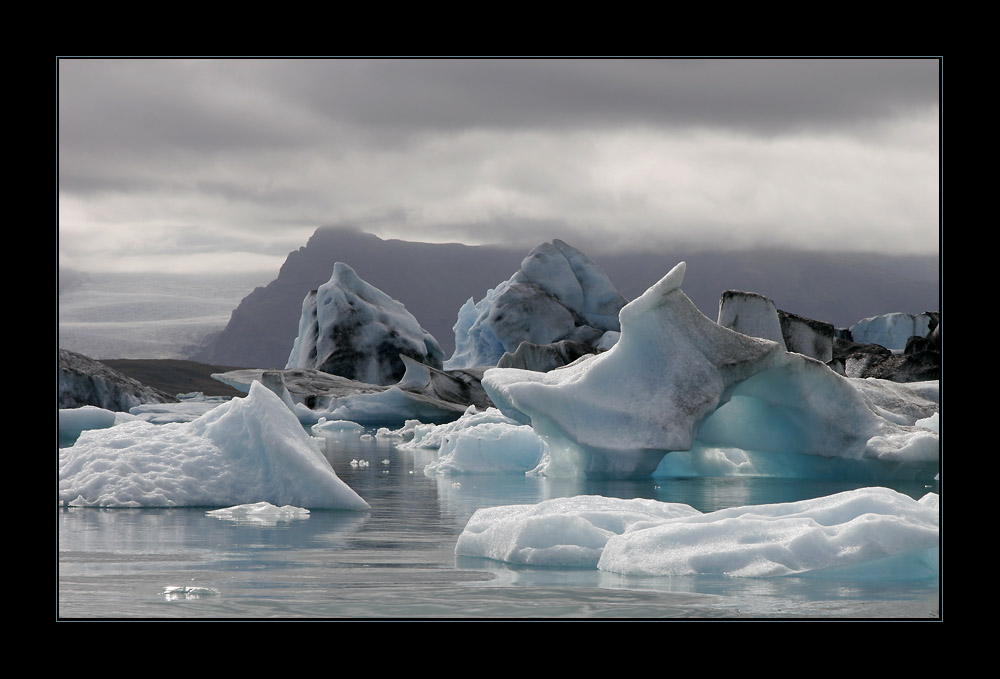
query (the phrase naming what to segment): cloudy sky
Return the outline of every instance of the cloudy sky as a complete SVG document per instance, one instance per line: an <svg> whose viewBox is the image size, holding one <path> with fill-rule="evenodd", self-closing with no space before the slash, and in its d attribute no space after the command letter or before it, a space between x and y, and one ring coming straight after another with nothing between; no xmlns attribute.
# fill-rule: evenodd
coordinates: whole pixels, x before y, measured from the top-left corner
<svg viewBox="0 0 1000 679"><path fill-rule="evenodd" d="M319 224L352 224L386 238L477 243L510 242L527 248L557 236L586 251L608 249L782 245L809 248L935 253L939 245L940 63L937 59L367 60L229 60L60 59L58 64L59 120L59 264L83 270L191 272L276 270L289 250L302 246Z"/></svg>

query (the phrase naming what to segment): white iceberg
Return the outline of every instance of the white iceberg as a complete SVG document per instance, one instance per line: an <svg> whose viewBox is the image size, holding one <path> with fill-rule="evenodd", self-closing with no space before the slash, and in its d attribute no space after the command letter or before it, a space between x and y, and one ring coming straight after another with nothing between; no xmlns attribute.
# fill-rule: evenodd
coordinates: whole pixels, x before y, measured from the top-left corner
<svg viewBox="0 0 1000 679"><path fill-rule="evenodd" d="M679 288L686 268L682 262L650 289L620 311L621 338L610 350L547 373L510 369L487 369L482 384L495 404L506 416L533 427L547 442L550 453L537 472L552 475L644 476L653 473L667 452L692 450L697 444L727 449L899 463L918 462L926 468L935 465L940 451L937 432L885 419L868 396L820 361L782 350L780 344L729 330L706 318Z"/></svg>
<svg viewBox="0 0 1000 679"><path fill-rule="evenodd" d="M246 398L235 398L191 422L156 425L141 421L127 422L108 429L84 431L73 447L59 450L59 505L113 507L231 506L266 501L279 506L288 505L315 508L365 510L370 506L339 478L318 447L318 442L305 432L300 423L276 394L255 382Z"/></svg>
<svg viewBox="0 0 1000 679"><path fill-rule="evenodd" d="M437 450L437 457L423 468L427 474L453 475L464 474L524 474L537 466L547 451L546 443L529 426L523 425L505 416L494 407L479 411L471 405L460 418L447 424L430 424L411 421L402 429L393 433L401 439L409 435L411 439L396 446L402 450Z"/></svg>
<svg viewBox="0 0 1000 679"><path fill-rule="evenodd" d="M255 503L245 504L208 511L207 515L240 523L246 523L268 525L275 525L279 522L308 519L310 515L310 510L304 508L287 505L280 507L265 501Z"/></svg>
<svg viewBox="0 0 1000 679"><path fill-rule="evenodd" d="M590 495L544 501L536 505L519 505L481 509L472 516L457 543L456 554L522 565L591 568L632 576L723 575L741 577L767 577L810 574L814 576L835 570L838 575L852 574L858 577L875 574L903 580L938 576L939 530L939 497L931 492L918 501L892 490L876 486L798 502L738 507L703 514L688 505L644 500L621 500Z"/></svg>
<svg viewBox="0 0 1000 679"><path fill-rule="evenodd" d="M912 336L927 337L930 332L933 320L931 316L925 313L921 314L911 314L898 312L863 319L850 328L851 336L854 342L873 344L877 344L893 351L904 351L907 341Z"/></svg>
<svg viewBox="0 0 1000 679"><path fill-rule="evenodd" d="M859 575L883 569L891 559L893 576L900 579L936 576L938 567L939 533L939 496L930 492L918 501L888 488L865 488L798 502L732 508L665 523L648 529L626 533L609 541L597 568L622 574L658 576L708 574L749 577L768 577L812 573L833 568L843 575L849 568Z"/></svg>
<svg viewBox="0 0 1000 679"><path fill-rule="evenodd" d="M358 423L347 420L328 420L324 417L320 417L317 423L311 427L311 431L315 434L319 435L324 434L344 434L358 436L365 433L365 427Z"/></svg>
<svg viewBox="0 0 1000 679"><path fill-rule="evenodd" d="M679 503L666 503L645 499L621 499L598 496L578 496L548 500L534 505L511 505L478 509L469 520L456 545L456 555L478 557L516 564L556 567L596 568L608 540L629 530L658 524L669 519L701 515L695 508Z"/></svg>
<svg viewBox="0 0 1000 679"><path fill-rule="evenodd" d="M439 457L425 467L425 472L440 474L474 474L525 473L537 467L547 450L546 445L530 427L513 423L483 423L468 426L456 431L444 441L439 449Z"/></svg>

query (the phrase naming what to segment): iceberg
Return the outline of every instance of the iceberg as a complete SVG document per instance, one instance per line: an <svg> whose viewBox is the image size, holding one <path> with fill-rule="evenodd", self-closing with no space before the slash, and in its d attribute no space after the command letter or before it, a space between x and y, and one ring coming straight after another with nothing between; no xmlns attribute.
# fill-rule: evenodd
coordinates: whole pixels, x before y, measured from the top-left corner
<svg viewBox="0 0 1000 679"><path fill-rule="evenodd" d="M60 446L72 445L84 430L105 429L137 418L127 413L116 412L92 406L84 406L77 408L58 409L58 438Z"/></svg>
<svg viewBox="0 0 1000 679"><path fill-rule="evenodd" d="M634 529L658 524L666 520L701 515L696 509L682 503L667 503L646 499L621 499L598 496L577 496L547 500L533 505L511 505L478 509L469 520L456 545L456 555L484 558L515 564L555 567L596 568L609 539Z"/></svg>
<svg viewBox="0 0 1000 679"><path fill-rule="evenodd" d="M781 345L783 350L799 353L827 363L833 359L834 328L832 324L789 313L776 308L772 300L760 294L730 290L724 292L720 299L719 307L718 324L746 335L772 340Z"/></svg>
<svg viewBox="0 0 1000 679"><path fill-rule="evenodd" d="M697 444L722 449L752 450L769 454L871 460L892 464L920 462L927 473L938 463L939 436L931 430L885 419L862 390L818 360L783 350L777 342L741 334L707 319L680 289L686 267L683 262L620 312L621 336L610 350L547 373L501 368L486 370L482 384L499 410L516 421L530 425L548 442L549 456L536 471L548 475L643 476L652 474L668 452L692 450Z"/></svg>
<svg viewBox="0 0 1000 679"><path fill-rule="evenodd" d="M205 512L207 515L240 523L275 525L279 522L286 522L296 520L308 519L310 514L308 509L288 505L279 507L265 501L234 506Z"/></svg>
<svg viewBox="0 0 1000 679"><path fill-rule="evenodd" d="M875 486L797 502L738 507L703 513L687 505L640 499L625 500L593 496L553 499L533 505L515 505L478 509L469 520L456 546L456 554L532 566L591 568L631 576L715 575L762 578L793 575L879 577L902 580L938 577L939 571L939 495L930 492L918 501L890 489Z"/></svg>
<svg viewBox="0 0 1000 679"><path fill-rule="evenodd" d="M341 262L336 262L329 282L306 295L303 301L298 333L286 365L286 369L312 369L376 385L396 384L403 376L406 369L399 356L405 355L436 368L442 366L443 352L437 342L400 303L361 279L351 267Z"/></svg>
<svg viewBox="0 0 1000 679"><path fill-rule="evenodd" d="M262 385L255 382L245 398L234 398L189 423L152 424L141 420L122 423L110 428L83 432L73 447L60 449L58 502L62 506L130 507L167 507L190 506L223 507L265 502L308 508L366 510L370 506L338 477L318 446L279 397Z"/></svg>
<svg viewBox="0 0 1000 679"><path fill-rule="evenodd" d="M756 293L731 290L727 290L720 296L718 319L719 325L749 336L772 340L780 345L782 349L786 349L778 310L771 299Z"/></svg>
<svg viewBox="0 0 1000 679"><path fill-rule="evenodd" d="M425 473L445 475L526 473L537 466L546 453L546 444L530 426L523 425L503 415L494 407L479 412L471 405L462 417L450 423L438 425L413 424L411 441L397 445L402 449L436 449L439 457L425 466Z"/></svg>
<svg viewBox="0 0 1000 679"><path fill-rule="evenodd" d="M928 313L916 314L901 313L897 312L863 319L850 328L851 338L857 343L877 344L893 351L904 351L907 341L911 336L926 337L937 324L936 320Z"/></svg>
<svg viewBox="0 0 1000 679"><path fill-rule="evenodd" d="M821 321L778 310L782 330L782 334L787 350L803 354L827 363L833 360L833 353L835 329L831 323Z"/></svg>
<svg viewBox="0 0 1000 679"><path fill-rule="evenodd" d="M514 353L522 342L544 345L566 340L596 345L607 331L618 331L618 311L627 303L601 269L581 252L559 240L537 246L523 260L520 268L511 278L492 289L477 304L470 298L460 310L454 327L456 346L454 353L445 363L446 370L496 365L505 353Z"/></svg>

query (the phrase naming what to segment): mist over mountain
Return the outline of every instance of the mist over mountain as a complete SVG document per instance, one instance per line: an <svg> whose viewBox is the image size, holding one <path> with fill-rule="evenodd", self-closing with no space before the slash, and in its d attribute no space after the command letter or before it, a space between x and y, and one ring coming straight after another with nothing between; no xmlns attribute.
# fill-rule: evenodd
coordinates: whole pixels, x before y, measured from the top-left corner
<svg viewBox="0 0 1000 679"><path fill-rule="evenodd" d="M424 243L384 239L346 227L319 227L305 246L289 254L276 279L246 296L234 311L224 330L208 339L188 358L205 363L270 368L284 368L295 338L304 295L328 281L337 260L350 265L361 278L401 302L436 339L449 357L454 349L453 328L460 306L471 297L477 300L516 271L527 252L522 248ZM867 253L809 252L773 249L730 251L611 253L585 250L627 299L636 298L681 260L688 263L684 291L707 317L716 319L721 292L730 289L756 292L772 298L779 309L846 327L863 318L898 311L914 313L940 309L939 262L937 256L897 256Z"/></svg>

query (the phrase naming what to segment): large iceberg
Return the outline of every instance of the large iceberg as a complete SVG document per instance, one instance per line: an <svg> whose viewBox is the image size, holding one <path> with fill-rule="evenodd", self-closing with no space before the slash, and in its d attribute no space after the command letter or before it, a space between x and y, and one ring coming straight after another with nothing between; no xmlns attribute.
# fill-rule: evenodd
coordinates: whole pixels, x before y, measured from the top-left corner
<svg viewBox="0 0 1000 679"><path fill-rule="evenodd" d="M318 447L317 441L308 435L283 401L260 383L254 383L247 397L232 399L191 422L156 425L141 420L122 423L107 429L84 431L74 446L59 450L59 479L58 500L60 505L114 507L232 506L266 501L279 506L356 510L367 510L369 505L339 478Z"/></svg>
<svg viewBox="0 0 1000 679"><path fill-rule="evenodd" d="M767 577L834 573L839 577L887 577L893 579L932 578L939 574L939 496L930 492L918 501L891 489L874 487L842 492L834 495L795 502L729 508L704 514L687 505L642 499L618 499L595 496L581 496L549 500L533 505L515 505L480 509L471 517L456 546L456 554L524 565L589 568L633 576L723 575L737 577Z"/></svg>
<svg viewBox="0 0 1000 679"><path fill-rule="evenodd" d="M349 265L337 261L329 281L306 295L303 301L298 333L286 365L286 369L313 369L359 381L379 385L395 384L403 377L405 370L401 354L436 368L442 367L443 352L437 342L400 303L361 279Z"/></svg>
<svg viewBox="0 0 1000 679"><path fill-rule="evenodd" d="M884 418L863 391L819 361L784 350L774 341L750 337L721 326L705 317L680 289L686 267L683 262L620 312L621 337L610 350L547 373L495 368L485 372L482 384L497 407L506 415L533 428L546 439L551 454L537 471L552 475L577 474L635 476L650 475L669 451L689 451L698 443L720 449L754 450L766 453L877 461L888 464L919 462L933 476L939 453L938 433L930 430Z"/></svg>
<svg viewBox="0 0 1000 679"><path fill-rule="evenodd" d="M559 240L537 246L524 259L519 270L507 281L488 291L483 299L476 303L470 298L460 310L455 327L456 350L444 366L449 369L494 366L505 353L514 353L523 341L541 345L567 340L596 345L607 331L618 331L618 311L627 303L601 269L581 252Z"/></svg>

